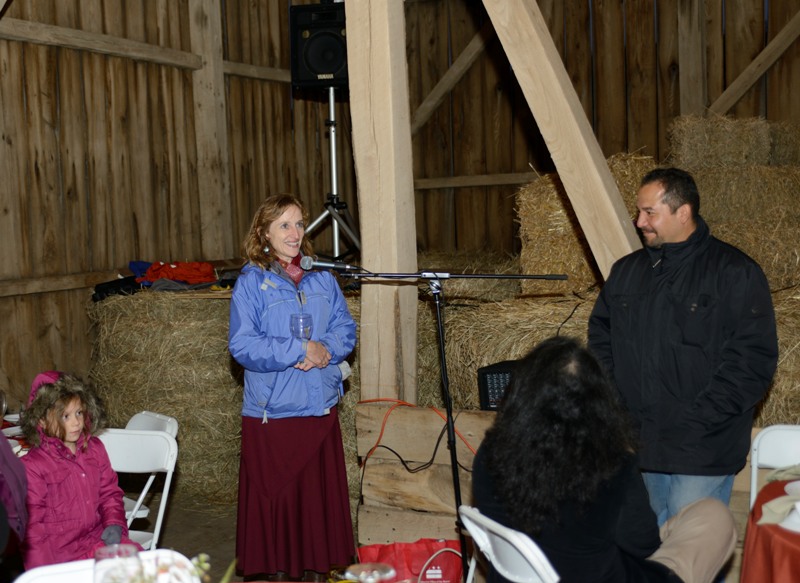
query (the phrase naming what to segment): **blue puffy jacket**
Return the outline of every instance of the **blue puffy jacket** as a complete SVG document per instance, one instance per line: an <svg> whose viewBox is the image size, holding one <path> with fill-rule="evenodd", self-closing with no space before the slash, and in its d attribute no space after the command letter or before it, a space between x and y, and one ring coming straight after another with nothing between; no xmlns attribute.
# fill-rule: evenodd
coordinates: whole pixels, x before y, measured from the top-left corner
<svg viewBox="0 0 800 583"><path fill-rule="evenodd" d="M326 415L343 393L341 370L338 366L353 350L356 340L356 326L337 281L328 271L311 271L306 273L297 288L278 264L274 263L268 272L253 264L245 265L235 285L231 302L229 348L233 358L245 368L245 387L242 415L267 419ZM300 312L310 313L313 318L312 340L322 343L332 355L329 365L322 369L314 368L304 372L293 367L305 357L304 343L290 334L290 316Z"/></svg>

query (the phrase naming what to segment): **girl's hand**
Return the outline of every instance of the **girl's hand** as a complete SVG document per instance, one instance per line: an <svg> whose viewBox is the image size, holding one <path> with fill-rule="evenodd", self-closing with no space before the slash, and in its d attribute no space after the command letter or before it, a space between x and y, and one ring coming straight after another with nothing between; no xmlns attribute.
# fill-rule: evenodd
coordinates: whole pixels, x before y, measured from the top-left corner
<svg viewBox="0 0 800 583"><path fill-rule="evenodd" d="M295 368L305 371L315 367L322 368L326 367L330 363L331 356L325 346L319 342L309 340L307 346L306 355L303 361L296 364Z"/></svg>

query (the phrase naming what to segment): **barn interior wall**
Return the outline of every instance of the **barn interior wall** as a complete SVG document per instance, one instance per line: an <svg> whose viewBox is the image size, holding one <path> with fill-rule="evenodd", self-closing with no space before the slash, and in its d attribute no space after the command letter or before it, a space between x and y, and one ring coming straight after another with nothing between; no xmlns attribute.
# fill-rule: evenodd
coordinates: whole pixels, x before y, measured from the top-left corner
<svg viewBox="0 0 800 583"><path fill-rule="evenodd" d="M193 0L9 0L0 20L0 148L4 178L0 187L0 314L7 332L0 341L0 386L21 398L29 381L41 369L89 370L93 334L85 314L92 286L137 260L190 261L230 259L203 251L204 229L218 229L237 250L257 205L270 192L293 191L303 199L313 217L322 212L331 188L328 94L324 91L293 92L286 73L290 69L289 0L221 1L219 5L226 75L222 92L227 122L230 224L203 225L202 212L208 203L198 193L198 151L192 77L202 61L192 54ZM496 36L488 33L485 49L413 137L418 248L428 251L497 251L514 255L520 248L514 208L514 192L536 173L552 171L553 164ZM628 0L622 2L539 0L539 5L605 155L634 150L661 160L668 154L668 125L680 112L678 3ZM799 10L800 0L706 0L706 94L711 104ZM488 21L481 4L467 0L418 0L405 2L411 115ZM800 122L800 104L790 90L800 82L800 44L795 43L730 112L734 116ZM358 204L347 91L338 91L334 109L337 131L337 192L358 220ZM178 64L141 56L147 51L110 53L90 47L104 39L131 41L161 50ZM331 253L331 227L325 222L314 237L317 251ZM43 25L29 33L24 25Z"/></svg>

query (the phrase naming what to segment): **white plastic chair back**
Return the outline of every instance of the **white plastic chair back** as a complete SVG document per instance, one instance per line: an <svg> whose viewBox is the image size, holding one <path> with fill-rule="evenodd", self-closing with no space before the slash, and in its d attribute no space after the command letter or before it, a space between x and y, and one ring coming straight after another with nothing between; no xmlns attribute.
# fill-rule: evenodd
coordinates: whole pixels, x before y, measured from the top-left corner
<svg viewBox="0 0 800 583"><path fill-rule="evenodd" d="M14 580L14 583L90 583L93 579L94 559L82 560L38 567L24 572ZM200 578L189 571L191 562L188 558L179 552L167 549L152 550L140 552L139 555L148 575L160 572L168 572L171 566L182 567L179 577L173 580L189 583L200 583ZM146 580L156 581L155 576Z"/></svg>
<svg viewBox="0 0 800 583"><path fill-rule="evenodd" d="M176 438L179 426L176 418L155 412L147 411L142 411L132 416L126 425L126 429L156 430L165 431Z"/></svg>
<svg viewBox="0 0 800 583"><path fill-rule="evenodd" d="M173 417L149 411L142 411L133 415L126 425L126 429L155 430L165 431L175 437L177 437L178 429L178 421ZM126 518L129 522L134 518L148 518L150 510L148 506L144 504L139 505L135 513L133 511L136 506L136 501L126 496L123 499L126 514Z"/></svg>
<svg viewBox="0 0 800 583"><path fill-rule="evenodd" d="M776 469L800 464L800 425L773 425L764 428L756 436L752 443L750 458L751 472L750 495L750 508L752 509L756 498L758 486L758 468Z"/></svg>
<svg viewBox="0 0 800 583"><path fill-rule="evenodd" d="M561 579L540 548L525 534L504 526L480 513L478 509L463 504L459 509L461 520L473 539L475 544L501 576L516 583L556 583ZM476 557L473 553L466 582L472 583L476 564Z"/></svg>
<svg viewBox="0 0 800 583"><path fill-rule="evenodd" d="M128 520L128 527L132 523L138 509L148 494L157 474L162 472L166 474L155 524L152 531L131 530L129 536L146 550L156 548L166 508L171 483L178 455L178 447L175 438L167 432L162 431L109 428L99 434L107 450L113 469L118 473L149 474L147 481L135 503L132 513Z"/></svg>

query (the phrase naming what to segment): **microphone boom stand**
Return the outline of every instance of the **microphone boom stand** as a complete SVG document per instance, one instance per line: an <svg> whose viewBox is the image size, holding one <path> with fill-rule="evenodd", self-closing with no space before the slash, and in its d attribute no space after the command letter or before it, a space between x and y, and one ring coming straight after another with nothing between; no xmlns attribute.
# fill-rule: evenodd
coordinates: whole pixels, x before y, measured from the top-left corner
<svg viewBox="0 0 800 583"><path fill-rule="evenodd" d="M374 279L402 279L427 280L435 302L441 375L441 386L446 415L447 443L450 453L450 459L456 511L456 523L461 548L462 574L465 581L468 571L468 562L466 550L466 541L463 531L463 525L460 520L459 509L462 503L456 446L456 437L451 396L446 361L444 323L442 312L442 302L443 290L441 280L455 278L510 279L533 279L566 280L568 276L559 274L537 275L497 274L452 274L444 272L423 271L416 273L373 273L366 271L347 271L340 274L344 277Z"/></svg>

